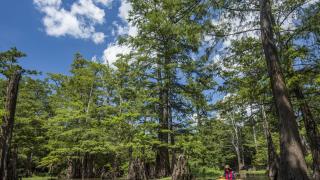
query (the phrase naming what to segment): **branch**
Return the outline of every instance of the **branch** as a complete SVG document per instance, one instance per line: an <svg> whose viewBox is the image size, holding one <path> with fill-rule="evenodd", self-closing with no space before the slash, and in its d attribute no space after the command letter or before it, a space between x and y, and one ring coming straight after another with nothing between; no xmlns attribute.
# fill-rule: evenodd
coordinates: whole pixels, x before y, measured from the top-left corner
<svg viewBox="0 0 320 180"><path fill-rule="evenodd" d="M190 13L191 12L193 11L191 10L198 6L201 2L203 0L197 0L194 4L190 6L186 9L181 12L181 10L177 12L176 17L177 15L177 19L173 21L174 24L177 23L186 16L186 14ZM180 16L182 17L179 17Z"/></svg>
<svg viewBox="0 0 320 180"><path fill-rule="evenodd" d="M208 34L216 37L223 37L236 35L248 32L256 31L260 31L262 29L258 28L254 28L256 29L252 29L241 31L236 32L228 34Z"/></svg>
<svg viewBox="0 0 320 180"><path fill-rule="evenodd" d="M290 10L288 14L286 14L284 18L279 24L281 26L288 18L292 13L300 7L312 1L310 0L308 1L306 1L296 5Z"/></svg>
<svg viewBox="0 0 320 180"><path fill-rule="evenodd" d="M219 3L218 5L217 1L213 1L213 3L215 3L218 8L225 9L230 11L243 12L259 12L260 10L259 8L255 9L256 8L235 8L224 6L219 7Z"/></svg>

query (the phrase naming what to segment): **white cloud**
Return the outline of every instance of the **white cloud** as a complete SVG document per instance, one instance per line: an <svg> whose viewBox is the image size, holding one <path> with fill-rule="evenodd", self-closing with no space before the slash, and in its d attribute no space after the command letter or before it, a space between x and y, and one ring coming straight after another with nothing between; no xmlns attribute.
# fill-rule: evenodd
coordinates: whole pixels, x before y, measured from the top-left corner
<svg viewBox="0 0 320 180"><path fill-rule="evenodd" d="M113 24L115 28L112 33L114 36L118 36L127 35L134 37L137 36L138 32L138 30L136 26L133 26L129 23L128 23L125 25L124 26L120 25L116 22L113 23Z"/></svg>
<svg viewBox="0 0 320 180"><path fill-rule="evenodd" d="M319 0L306 0L302 5L300 8L296 8L295 10L290 12L290 14L287 14L288 12L285 14L280 14L279 21L282 29L287 30L295 30L299 24L301 19L299 19L301 14L301 12L302 10L310 7L311 6L317 4L315 3L319 3ZM280 2L277 7L277 8L281 9L283 5L284 7L285 5L284 1L280 1Z"/></svg>
<svg viewBox="0 0 320 180"><path fill-rule="evenodd" d="M123 21L127 21L127 20L129 17L129 13L132 9L132 7L130 3L128 2L126 1L128 0L122 0L121 3L120 8L119 6L119 11L118 15Z"/></svg>
<svg viewBox="0 0 320 180"><path fill-rule="evenodd" d="M112 34L114 36L128 35L134 37L138 34L138 29L130 23L128 22L129 14L132 8L131 4L126 0L121 0L121 4L119 8L119 12L118 15L125 25L121 25L115 21L113 24L115 29L113 29ZM109 44L107 48L104 50L102 58L105 63L111 65L117 60L119 55L124 55L129 54L132 49L132 48L126 45L120 45L116 43L112 44Z"/></svg>
<svg viewBox="0 0 320 180"><path fill-rule="evenodd" d="M133 26L129 25L128 28L128 34L129 36L133 36L134 37L138 35L138 28L135 26Z"/></svg>
<svg viewBox="0 0 320 180"><path fill-rule="evenodd" d="M103 57L102 58L105 63L111 65L118 59L118 56L122 54L125 55L130 53L131 49L129 46L114 44L109 44L109 46L105 49L103 53Z"/></svg>
<svg viewBox="0 0 320 180"><path fill-rule="evenodd" d="M95 54L91 59L92 62L98 62L97 56Z"/></svg>
<svg viewBox="0 0 320 180"><path fill-rule="evenodd" d="M225 66L223 62L224 58L228 55L229 48L231 45L232 41L239 40L246 37L256 38L260 38L259 24L256 23L256 20L259 19L259 13L255 12L249 12L244 16L238 15L234 15L228 11L221 11L211 20L211 24L222 30L225 30L226 36L222 38L208 35L209 36L205 36L205 41L210 44L217 43L213 53L212 58L213 62L217 65L224 71L230 72L234 70L233 68L238 67L235 65L231 68Z"/></svg>
<svg viewBox="0 0 320 180"><path fill-rule="evenodd" d="M61 4L62 3L61 0L34 0L34 3L39 6L52 6L59 7Z"/></svg>
<svg viewBox="0 0 320 180"><path fill-rule="evenodd" d="M103 43L105 38L105 34L101 32L97 32L92 35L92 39L96 44Z"/></svg>
<svg viewBox="0 0 320 180"><path fill-rule="evenodd" d="M102 24L104 22L104 18L105 14L104 10L96 6L92 1L93 0L79 0L79 1L75 3L72 5L70 13L76 16L77 15L84 16L82 17L87 18L90 20L94 23Z"/></svg>
<svg viewBox="0 0 320 180"><path fill-rule="evenodd" d="M104 42L105 34L102 32L98 32L94 29L96 25L100 25L104 23L105 15L104 9L100 5L106 6L109 5L112 0L78 0L72 4L70 10L65 9L62 4L62 0L33 0L34 3L39 10L44 13L43 22L45 30L48 35L57 37L64 36L71 36L75 38L82 39L89 39L98 44Z"/></svg>
<svg viewBox="0 0 320 180"><path fill-rule="evenodd" d="M129 13L132 9L132 7L130 3L126 0L121 0L121 4L119 8L119 11L118 16L125 24L126 25L121 25L116 22L113 23L116 29L115 28L114 34L117 35L128 35L133 37L137 36L138 32L138 30L136 26L133 26L129 21L128 23Z"/></svg>
<svg viewBox="0 0 320 180"><path fill-rule="evenodd" d="M127 27L119 25L115 20L113 23L113 25L114 27L112 31L112 36L124 35L128 32L127 31L125 28Z"/></svg>
<svg viewBox="0 0 320 180"><path fill-rule="evenodd" d="M112 0L95 0L95 2L100 3L106 6L109 6L111 4Z"/></svg>

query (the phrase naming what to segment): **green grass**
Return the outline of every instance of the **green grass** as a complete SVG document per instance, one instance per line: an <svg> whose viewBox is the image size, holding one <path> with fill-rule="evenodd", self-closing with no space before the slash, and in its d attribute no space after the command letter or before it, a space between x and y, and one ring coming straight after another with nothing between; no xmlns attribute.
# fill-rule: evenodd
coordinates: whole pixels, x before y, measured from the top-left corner
<svg viewBox="0 0 320 180"><path fill-rule="evenodd" d="M48 180L53 179L53 177L45 176L46 177L36 176L32 176L34 177L22 178L22 180Z"/></svg>
<svg viewBox="0 0 320 180"><path fill-rule="evenodd" d="M205 167L202 167L198 168L192 168L192 173L196 178L197 180L201 180L212 179L220 177L222 174L223 176L223 171L214 169L214 168ZM168 177L160 179L161 180L171 180L171 177Z"/></svg>
<svg viewBox="0 0 320 180"><path fill-rule="evenodd" d="M217 178L223 174L223 171L221 170L217 170L213 168L205 167L199 167L201 168L193 169L192 171L193 175L198 178L196 179L203 180ZM55 177L43 176L32 176L34 177L26 178L22 178L22 180L49 180ZM240 171L241 174L260 175L266 174L264 173L267 171L263 170L259 170L255 171ZM161 178L160 180L171 180L171 177Z"/></svg>
<svg viewBox="0 0 320 180"><path fill-rule="evenodd" d="M206 177L210 178L210 179L221 176L222 174L223 176L223 171L212 168L206 167L199 167L201 168L193 169L192 172L195 176L196 177L200 179L206 179Z"/></svg>
<svg viewBox="0 0 320 180"><path fill-rule="evenodd" d="M166 178L162 178L159 180L171 180L171 177L167 177Z"/></svg>
<svg viewBox="0 0 320 180"><path fill-rule="evenodd" d="M262 170L248 171L242 170L241 169L240 174L244 174L257 175L262 175L266 174L266 170Z"/></svg>

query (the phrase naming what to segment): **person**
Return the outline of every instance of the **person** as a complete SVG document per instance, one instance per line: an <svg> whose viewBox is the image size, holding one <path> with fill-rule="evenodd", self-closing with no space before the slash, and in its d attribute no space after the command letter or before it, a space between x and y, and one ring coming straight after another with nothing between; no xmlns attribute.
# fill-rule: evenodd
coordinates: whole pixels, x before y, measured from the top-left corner
<svg viewBox="0 0 320 180"><path fill-rule="evenodd" d="M235 180L235 174L233 170L231 169L229 165L225 165L224 172L224 176L226 180Z"/></svg>

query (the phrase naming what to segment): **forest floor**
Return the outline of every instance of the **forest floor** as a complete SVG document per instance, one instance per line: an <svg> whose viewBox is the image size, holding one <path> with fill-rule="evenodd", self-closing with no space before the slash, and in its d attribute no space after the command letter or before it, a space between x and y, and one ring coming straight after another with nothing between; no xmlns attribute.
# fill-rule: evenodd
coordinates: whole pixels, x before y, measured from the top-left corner
<svg viewBox="0 0 320 180"><path fill-rule="evenodd" d="M195 177L200 180L203 180L216 179L222 175L223 175L223 171L219 170L212 169L208 168L204 168L200 170L199 170L196 172L194 172ZM250 176L260 175L264 175L265 174L265 170L260 170L256 171L240 171L240 174ZM55 177L43 176L35 176L27 178L22 178L22 180L49 180L54 178ZM163 178L160 180L171 180L171 177L165 177L167 178Z"/></svg>
<svg viewBox="0 0 320 180"><path fill-rule="evenodd" d="M38 176L32 176L34 177L22 178L22 180L48 180L52 179L52 177L48 177Z"/></svg>

